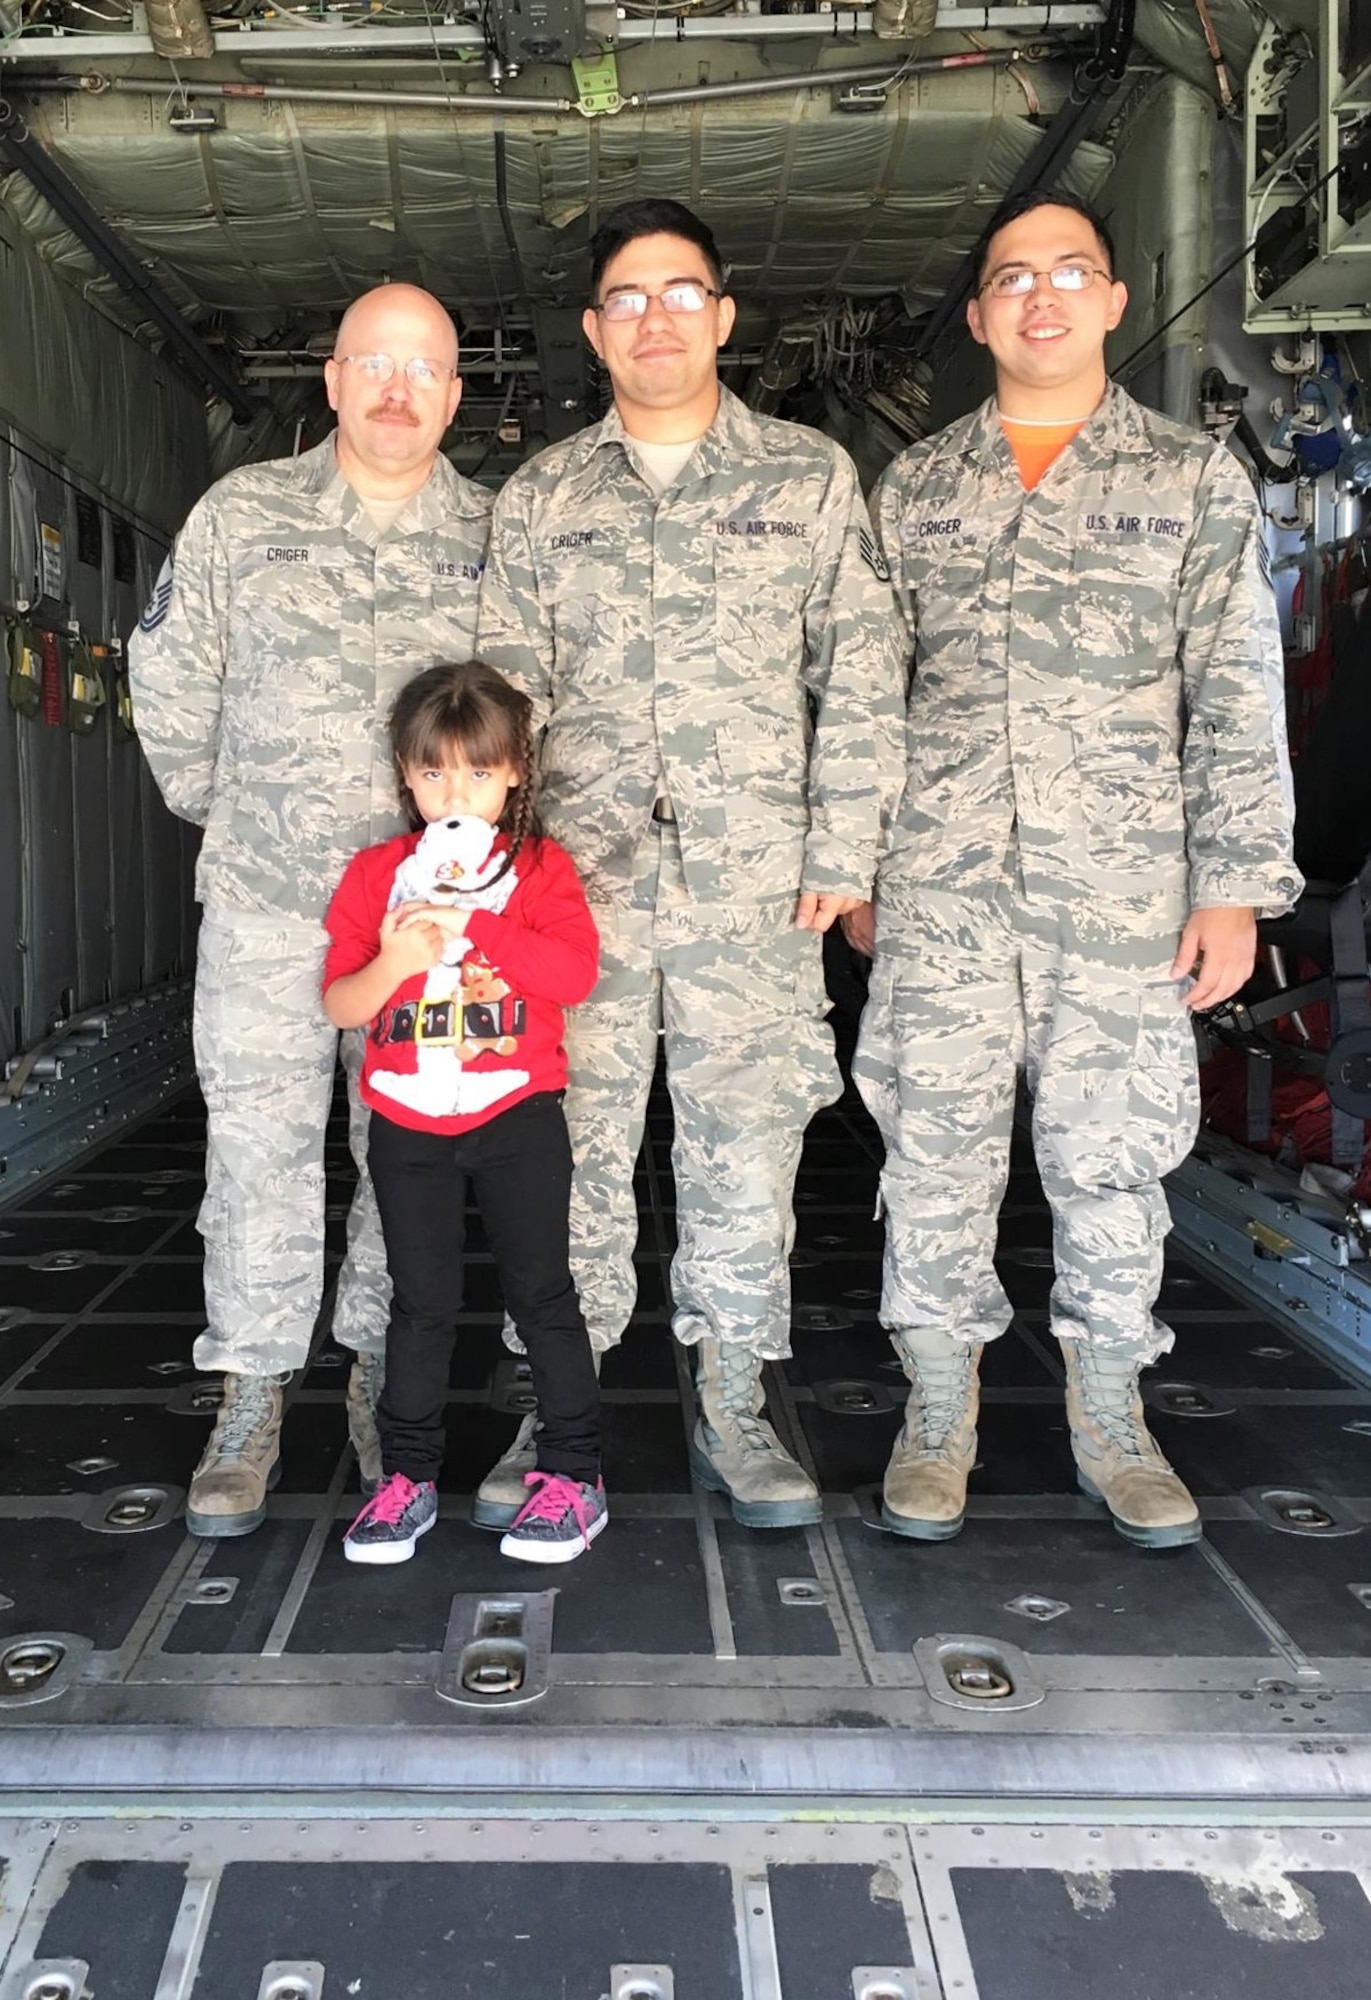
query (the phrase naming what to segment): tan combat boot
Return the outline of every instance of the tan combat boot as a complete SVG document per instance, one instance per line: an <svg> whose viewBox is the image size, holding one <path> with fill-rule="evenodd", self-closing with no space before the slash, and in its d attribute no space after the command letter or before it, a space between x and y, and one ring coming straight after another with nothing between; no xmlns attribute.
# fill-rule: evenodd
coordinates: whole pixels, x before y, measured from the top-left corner
<svg viewBox="0 0 1371 2000"><path fill-rule="evenodd" d="M705 1489L729 1495L734 1519L748 1527L786 1527L818 1523L822 1518L822 1501L812 1481L781 1445L772 1427L763 1418L762 1360L748 1348L707 1337L698 1343L697 1390L700 1412L689 1451L692 1476Z"/></svg>
<svg viewBox="0 0 1371 2000"><path fill-rule="evenodd" d="M480 1484L473 1499L472 1520L475 1526L492 1529L507 1529L528 1502L529 1490L525 1482L527 1474L536 1470L537 1434L539 1418L536 1407L522 1419L513 1441ZM598 1379L604 1356L602 1350L592 1348L592 1361Z"/></svg>
<svg viewBox="0 0 1371 2000"><path fill-rule="evenodd" d="M246 1535L262 1523L266 1512L266 1493L277 1481L284 1384L276 1378L226 1373L223 1385L223 1399L209 1443L193 1476L187 1500L187 1526L192 1534L210 1539Z"/></svg>
<svg viewBox="0 0 1371 2000"><path fill-rule="evenodd" d="M351 1366L346 1391L346 1401L349 1436L358 1464L360 1488L365 1496L372 1497L381 1483L382 1461L376 1414L385 1379L385 1353L357 1352Z"/></svg>
<svg viewBox="0 0 1371 2000"><path fill-rule="evenodd" d="M530 1496L524 1477L536 1469L536 1434L539 1418L535 1408L522 1419L513 1442L480 1483L473 1501L472 1522L479 1527L502 1530L510 1527Z"/></svg>
<svg viewBox="0 0 1371 2000"><path fill-rule="evenodd" d="M953 1538L964 1524L967 1481L976 1459L980 1343L969 1343L927 1328L898 1330L893 1338L897 1354L911 1384L904 1421L884 1476L882 1520L891 1531L914 1539L938 1541Z"/></svg>
<svg viewBox="0 0 1371 2000"><path fill-rule="evenodd" d="M1147 1429L1137 1383L1143 1362L1129 1352L1100 1349L1078 1339L1061 1341L1066 1370L1066 1405L1081 1490L1107 1504L1119 1535L1142 1548L1167 1548L1199 1541L1202 1531L1198 1510L1187 1488L1169 1465Z"/></svg>

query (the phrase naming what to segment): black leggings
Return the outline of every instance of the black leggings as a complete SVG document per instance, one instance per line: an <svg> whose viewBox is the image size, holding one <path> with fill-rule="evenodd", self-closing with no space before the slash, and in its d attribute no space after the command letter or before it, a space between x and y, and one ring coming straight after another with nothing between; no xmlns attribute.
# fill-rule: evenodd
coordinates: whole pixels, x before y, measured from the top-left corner
<svg viewBox="0 0 1371 2000"><path fill-rule="evenodd" d="M592 1483L600 1471L599 1392L586 1329L568 1262L568 1214L572 1161L560 1093L534 1094L465 1134L449 1136L411 1130L372 1110L369 1158L394 1291L387 1339L385 1388L377 1411L384 1474L400 1473L416 1482L436 1479L444 1451L444 1416L457 1318L462 1308L465 1207L469 1185L483 1220L509 1313L527 1348L541 1425L536 1441L539 1469Z"/></svg>

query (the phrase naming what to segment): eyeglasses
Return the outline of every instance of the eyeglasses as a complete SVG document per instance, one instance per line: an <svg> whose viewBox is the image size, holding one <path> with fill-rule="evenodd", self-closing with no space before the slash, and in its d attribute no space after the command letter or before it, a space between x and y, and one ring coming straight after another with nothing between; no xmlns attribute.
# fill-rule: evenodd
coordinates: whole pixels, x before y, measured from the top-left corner
<svg viewBox="0 0 1371 2000"><path fill-rule="evenodd" d="M989 290L995 298L1027 297L1035 288L1039 277L1046 277L1054 291L1078 293L1088 290L1098 276L1112 282L1111 274L1101 268L1067 263L1054 266L1044 272L1022 267L1013 267L1000 271L978 288L980 292Z"/></svg>
<svg viewBox="0 0 1371 2000"><path fill-rule="evenodd" d="M414 389L435 390L456 375L456 369L419 357L412 357L403 364L403 373ZM382 386L394 377L398 365L394 357L385 353L338 356L339 364L348 363L355 367L366 382L374 386Z"/></svg>
<svg viewBox="0 0 1371 2000"><path fill-rule="evenodd" d="M724 294L694 281L682 281L667 287L657 294L644 291L624 291L615 293L592 309L612 322L626 322L644 317L651 299L658 299L666 313L674 315L690 315L702 312L708 299L719 300Z"/></svg>

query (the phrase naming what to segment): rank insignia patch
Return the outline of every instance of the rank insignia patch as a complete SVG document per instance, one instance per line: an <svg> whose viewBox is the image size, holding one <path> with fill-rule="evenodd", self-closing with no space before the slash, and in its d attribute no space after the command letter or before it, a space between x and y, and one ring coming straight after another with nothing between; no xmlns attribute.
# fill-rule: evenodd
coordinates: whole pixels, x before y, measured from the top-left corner
<svg viewBox="0 0 1371 2000"><path fill-rule="evenodd" d="M169 608L173 585L174 557L168 554L159 573L152 595L140 619L140 630L147 634L155 631L164 621Z"/></svg>

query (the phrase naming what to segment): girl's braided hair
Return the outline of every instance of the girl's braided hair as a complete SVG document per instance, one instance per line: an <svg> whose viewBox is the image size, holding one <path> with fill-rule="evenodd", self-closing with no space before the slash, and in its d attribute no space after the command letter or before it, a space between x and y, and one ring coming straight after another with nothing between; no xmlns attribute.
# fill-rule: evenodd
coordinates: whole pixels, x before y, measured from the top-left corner
<svg viewBox="0 0 1371 2000"><path fill-rule="evenodd" d="M510 764L520 773L520 783L511 790L498 824L509 840L509 849L495 882L508 872L524 845L543 834L536 802L536 765L532 702L491 666L477 662L440 663L418 674L402 688L391 710L389 730L401 801L412 829L421 830L426 824L406 783L405 769L440 763L445 750L456 744L469 764L477 768Z"/></svg>

